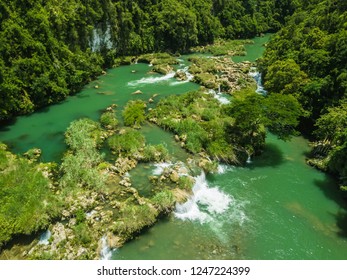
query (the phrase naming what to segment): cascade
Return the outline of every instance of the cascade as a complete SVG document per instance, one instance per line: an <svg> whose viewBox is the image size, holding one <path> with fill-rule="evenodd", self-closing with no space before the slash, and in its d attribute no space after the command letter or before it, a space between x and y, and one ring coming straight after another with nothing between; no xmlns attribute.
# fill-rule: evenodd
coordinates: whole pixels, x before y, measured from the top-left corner
<svg viewBox="0 0 347 280"><path fill-rule="evenodd" d="M171 72L167 74L162 76L148 77L142 78L138 80L128 82L128 86L133 87L139 86L142 85L157 83L168 80L174 77L175 73L176 72Z"/></svg>
<svg viewBox="0 0 347 280"><path fill-rule="evenodd" d="M215 90L212 89L207 92L210 94L222 104L229 104L230 102L230 100L220 94L217 94Z"/></svg>
<svg viewBox="0 0 347 280"><path fill-rule="evenodd" d="M201 223L212 222L215 215L223 213L227 210L232 202L232 197L226 194L220 190L216 187L210 188L206 179L205 173L203 171L199 176L195 177L195 183L193 187L193 195L189 200L182 204L177 204L174 214L177 219L197 221Z"/></svg>
<svg viewBox="0 0 347 280"><path fill-rule="evenodd" d="M39 239L38 245L39 244L48 245L49 243L49 238L51 237L51 233L50 230L47 230L43 233L42 233Z"/></svg>
<svg viewBox="0 0 347 280"><path fill-rule="evenodd" d="M93 52L100 51L103 46L107 48L107 49L111 49L113 46L113 44L111 38L111 28L109 24L108 23L105 31L103 31L101 27L96 27L93 29L91 38L89 44Z"/></svg>
<svg viewBox="0 0 347 280"><path fill-rule="evenodd" d="M108 247L106 236L103 236L101 240L102 248L100 252L100 259L103 260L110 260L112 256L114 250L110 249L109 245Z"/></svg>
<svg viewBox="0 0 347 280"><path fill-rule="evenodd" d="M264 88L262 84L262 82L261 73L255 70L257 69L253 67L250 72L249 75L253 77L255 80L257 84L256 94L257 93L262 95L266 95L267 93L267 92Z"/></svg>

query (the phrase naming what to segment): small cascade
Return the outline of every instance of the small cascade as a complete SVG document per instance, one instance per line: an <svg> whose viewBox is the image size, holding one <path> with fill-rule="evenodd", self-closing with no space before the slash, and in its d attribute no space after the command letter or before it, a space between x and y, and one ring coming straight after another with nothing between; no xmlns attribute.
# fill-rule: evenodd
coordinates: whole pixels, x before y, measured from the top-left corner
<svg viewBox="0 0 347 280"><path fill-rule="evenodd" d="M49 240L51 236L51 234L50 230L48 230L43 233L41 235L39 239L39 240L38 244L47 245L49 244Z"/></svg>
<svg viewBox="0 0 347 280"><path fill-rule="evenodd" d="M212 89L207 92L210 94L222 104L229 104L230 102L230 100L220 94L217 94L215 90Z"/></svg>
<svg viewBox="0 0 347 280"><path fill-rule="evenodd" d="M232 197L224 193L216 187L210 188L206 179L205 173L203 171L200 176L195 177L195 183L193 187L193 196L189 200L182 204L177 204L174 214L177 219L197 221L201 223L212 222L215 215L224 213L229 207L232 201Z"/></svg>
<svg viewBox="0 0 347 280"><path fill-rule="evenodd" d="M247 165L248 164L252 163L251 156L248 156L247 160L246 161Z"/></svg>
<svg viewBox="0 0 347 280"><path fill-rule="evenodd" d="M109 247L107 243L107 239L106 236L103 236L101 240L102 250L101 248L100 255L100 259L103 260L110 260L112 257L113 250Z"/></svg>
<svg viewBox="0 0 347 280"><path fill-rule="evenodd" d="M142 78L143 79L128 82L128 86L133 87L139 86L141 85L152 84L161 82L166 81L174 77L175 73L176 72L171 72L163 76L159 76Z"/></svg>
<svg viewBox="0 0 347 280"><path fill-rule="evenodd" d="M223 164L219 164L217 168L217 174L224 174L230 170L231 170L231 167L227 165Z"/></svg>
<svg viewBox="0 0 347 280"><path fill-rule="evenodd" d="M155 168L156 169L154 169L152 174L158 176L162 174L165 168L168 168L172 166L173 164L169 162L166 162L162 163L158 163L154 164Z"/></svg>
<svg viewBox="0 0 347 280"><path fill-rule="evenodd" d="M262 84L262 80L260 72L256 71L256 68L251 68L251 70L249 74L251 76L254 78L257 84L256 94L257 93L262 95L266 95L267 93L267 92L264 88Z"/></svg>
<svg viewBox="0 0 347 280"><path fill-rule="evenodd" d="M189 67L187 66L183 68L178 70L179 71L184 73L186 78L185 80L179 80L173 81L173 82L169 84L173 86L175 85L178 85L189 82L195 77L188 71ZM184 66L184 64L180 64L183 66Z"/></svg>
<svg viewBox="0 0 347 280"><path fill-rule="evenodd" d="M182 69L182 71L186 74L187 80L185 81L189 81L188 82L192 80L194 77L188 70L190 68L188 66Z"/></svg>

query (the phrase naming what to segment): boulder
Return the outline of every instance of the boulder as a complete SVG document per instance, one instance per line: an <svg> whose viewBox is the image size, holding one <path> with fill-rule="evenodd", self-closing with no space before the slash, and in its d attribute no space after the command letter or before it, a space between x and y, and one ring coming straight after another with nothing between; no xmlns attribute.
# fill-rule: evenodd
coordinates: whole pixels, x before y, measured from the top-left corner
<svg viewBox="0 0 347 280"><path fill-rule="evenodd" d="M170 179L171 181L176 183L177 182L179 181L179 175L177 171L173 170L170 175Z"/></svg>
<svg viewBox="0 0 347 280"><path fill-rule="evenodd" d="M144 93L140 90L137 90L131 94L135 95L139 95Z"/></svg>

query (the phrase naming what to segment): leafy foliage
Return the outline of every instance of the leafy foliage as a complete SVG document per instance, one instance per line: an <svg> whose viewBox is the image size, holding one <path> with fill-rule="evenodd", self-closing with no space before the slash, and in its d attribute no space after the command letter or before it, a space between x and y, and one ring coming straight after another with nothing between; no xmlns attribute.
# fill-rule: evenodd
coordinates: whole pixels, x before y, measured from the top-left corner
<svg viewBox="0 0 347 280"><path fill-rule="evenodd" d="M227 39L248 38L264 32L278 30L284 22L284 17L293 13L296 1L280 0L189 0L181 1L171 0L145 1L139 0L89 1L73 0L59 1L55 0L22 2L24 1L0 1L0 120L8 119L16 115L29 113L40 107L61 101L69 95L78 92L88 81L101 73L102 68L124 63L131 63L131 59L125 60L119 57L154 52L185 52L198 45L210 44L220 37ZM227 51L225 46L211 51L221 54ZM311 57L314 62L318 60L326 54L321 53ZM343 45L343 39L337 39L337 48Z"/></svg>
<svg viewBox="0 0 347 280"><path fill-rule="evenodd" d="M145 119L145 112L146 104L144 101L140 100L130 100L125 107L123 112L124 124L127 126L139 126L144 123Z"/></svg>
<svg viewBox="0 0 347 280"><path fill-rule="evenodd" d="M125 129L127 130L123 130L121 134L118 134L113 136L108 139L108 144L109 146L116 154L121 155L125 155L125 156L137 153L140 149L144 147L145 143L145 139L143 135L139 132L133 129Z"/></svg>
<svg viewBox="0 0 347 280"><path fill-rule="evenodd" d="M0 248L16 235L23 234L28 235L43 229L47 227L51 219L57 215L57 202L54 198L50 189L51 181L45 177L36 164L31 162L26 159L15 156L6 151L6 147L1 143L0 150L0 204Z"/></svg>
<svg viewBox="0 0 347 280"><path fill-rule="evenodd" d="M64 188L71 188L82 187L99 189L104 186L106 178L99 172L98 167L102 161L102 157L96 147L102 142L101 137L102 131L99 124L89 119L82 119L72 122L65 133L66 141L71 150L64 157L60 168L62 173L62 176L60 180L60 185Z"/></svg>
<svg viewBox="0 0 347 280"><path fill-rule="evenodd" d="M247 89L244 94L234 98L230 105L222 105L210 95L206 94L201 91L192 92L178 96L171 96L160 101L155 109L149 113L149 119L155 120L157 124L176 133L182 141L186 149L193 153L197 153L205 151L212 157L216 159L228 162L237 163L246 161L249 155L259 152L263 148L265 141L265 125L270 130L276 134L282 139L288 139L291 135L296 133L295 128L298 123L298 119L302 114L302 108L296 99L292 96L278 95L270 95L266 97L253 93L246 95Z"/></svg>
<svg viewBox="0 0 347 280"><path fill-rule="evenodd" d="M324 0L324 1L312 0L314 1L297 1L303 5L288 21L286 25L274 38L269 44L260 65L265 81L265 86L270 92L283 94L296 97L305 110L305 117L301 119L301 129L315 137L317 141L314 145L313 155L314 159L310 159L309 162L321 169L329 171L340 176L342 185L346 185L346 169L345 164L347 156L345 132L346 128L345 117L347 90L347 52L347 35L346 30L347 8L345 1Z"/></svg>

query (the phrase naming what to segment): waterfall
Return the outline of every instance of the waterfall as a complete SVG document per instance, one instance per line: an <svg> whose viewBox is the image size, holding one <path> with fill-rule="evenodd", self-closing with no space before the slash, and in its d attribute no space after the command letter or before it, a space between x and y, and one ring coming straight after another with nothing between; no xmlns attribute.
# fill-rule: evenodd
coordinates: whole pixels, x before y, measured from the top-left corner
<svg viewBox="0 0 347 280"><path fill-rule="evenodd" d="M228 165L224 164L219 164L217 170L217 174L225 174L227 171L232 170L232 167Z"/></svg>
<svg viewBox="0 0 347 280"><path fill-rule="evenodd" d="M102 248L100 252L100 259L103 260L110 260L112 256L113 250L109 247L107 243L107 239L106 236L103 236L101 240L102 246Z"/></svg>
<svg viewBox="0 0 347 280"><path fill-rule="evenodd" d="M230 102L230 100L220 94L217 94L215 90L212 89L207 92L210 94L222 104L229 104Z"/></svg>
<svg viewBox="0 0 347 280"><path fill-rule="evenodd" d="M254 78L257 84L256 94L257 93L262 95L266 95L267 93L267 92L264 88L262 84L262 82L261 73L255 70L257 69L253 67L250 72L249 74Z"/></svg>
<svg viewBox="0 0 347 280"><path fill-rule="evenodd" d="M177 204L174 214L177 219L197 221L203 223L214 221L213 216L224 213L229 207L232 201L232 197L226 194L220 190L216 187L210 188L206 179L205 173L203 171L199 176L195 177L195 183L193 187L193 195L189 200L182 204Z"/></svg>
<svg viewBox="0 0 347 280"><path fill-rule="evenodd" d="M107 24L106 30L104 32L100 27L96 27L93 29L89 44L93 52L100 51L102 47L107 47L105 48L109 49L113 48L113 44L111 38L111 29L110 24Z"/></svg>
<svg viewBox="0 0 347 280"><path fill-rule="evenodd" d="M49 243L49 238L51 237L51 233L50 230L48 230L43 233L41 235L39 239L38 245L39 244L48 245Z"/></svg>

